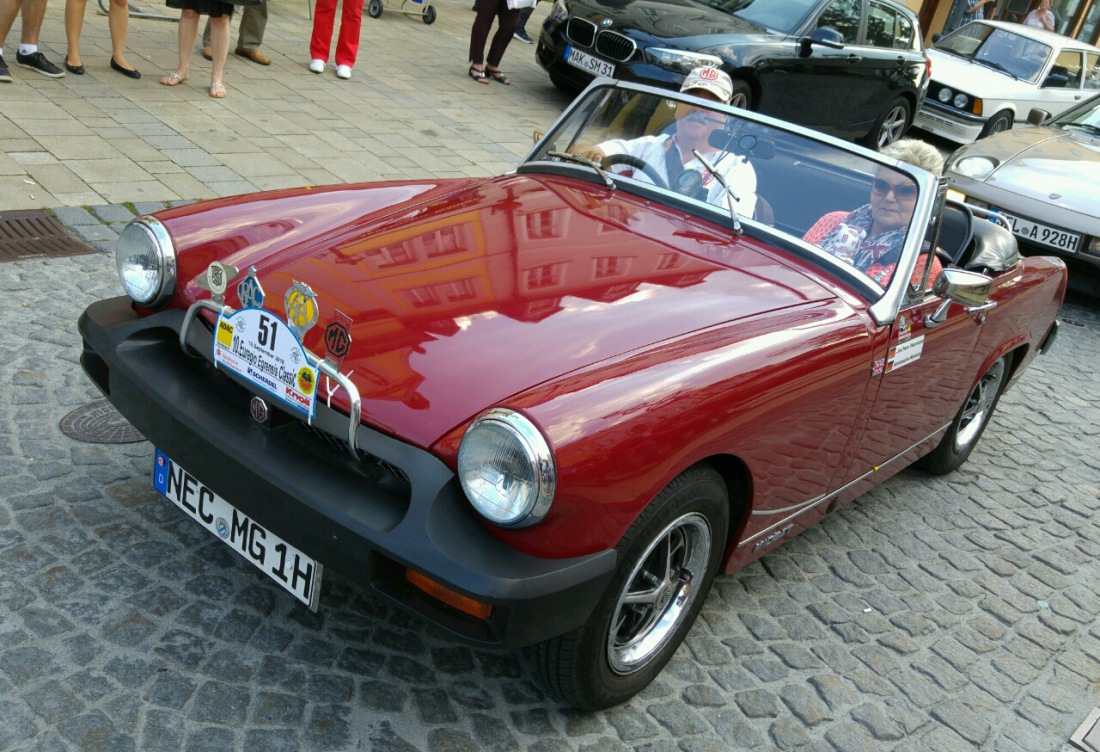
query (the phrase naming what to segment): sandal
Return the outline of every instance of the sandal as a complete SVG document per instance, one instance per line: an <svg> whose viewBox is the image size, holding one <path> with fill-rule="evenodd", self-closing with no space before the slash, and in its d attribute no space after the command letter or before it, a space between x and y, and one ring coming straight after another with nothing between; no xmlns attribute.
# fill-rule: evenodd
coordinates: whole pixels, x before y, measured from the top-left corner
<svg viewBox="0 0 1100 752"><path fill-rule="evenodd" d="M488 84L485 71L476 69L471 65L468 72L469 77L482 84Z"/></svg>
<svg viewBox="0 0 1100 752"><path fill-rule="evenodd" d="M484 73L489 78L505 85L510 85L511 81L507 78L503 72L499 70L495 70L485 69Z"/></svg>
<svg viewBox="0 0 1100 752"><path fill-rule="evenodd" d="M188 80L188 76L181 76L176 72L174 71L160 78L160 83L165 86L176 86Z"/></svg>
<svg viewBox="0 0 1100 752"><path fill-rule="evenodd" d="M213 98L225 98L227 93L226 88L222 83L212 83L209 88L209 96Z"/></svg>

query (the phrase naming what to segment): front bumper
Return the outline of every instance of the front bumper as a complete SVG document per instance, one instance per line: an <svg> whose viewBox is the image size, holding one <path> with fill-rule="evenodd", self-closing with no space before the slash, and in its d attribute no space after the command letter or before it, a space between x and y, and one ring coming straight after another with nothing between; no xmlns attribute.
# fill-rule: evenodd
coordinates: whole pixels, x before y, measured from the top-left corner
<svg viewBox="0 0 1100 752"><path fill-rule="evenodd" d="M241 511L335 572L388 598L454 634L477 643L522 647L569 631L583 624L604 592L617 562L614 549L569 559L545 559L522 554L496 539L475 517L452 471L432 454L362 426L358 436L359 462L352 458L339 437L346 436L347 418L319 402L313 428L282 413L267 426L252 421L247 407L252 393L205 358L185 355L178 342L184 312L174 308L146 317L135 314L127 297L93 303L80 318L83 369L122 414L150 440ZM408 567L462 594L493 606L488 619L477 619L432 598L406 580ZM212 352L210 328L197 322L190 327L189 344L198 353Z"/></svg>
<svg viewBox="0 0 1100 752"><path fill-rule="evenodd" d="M952 112L940 107L935 103L926 98L914 119L913 126L917 127L957 143L964 144L977 140L987 119L974 116L966 116Z"/></svg>

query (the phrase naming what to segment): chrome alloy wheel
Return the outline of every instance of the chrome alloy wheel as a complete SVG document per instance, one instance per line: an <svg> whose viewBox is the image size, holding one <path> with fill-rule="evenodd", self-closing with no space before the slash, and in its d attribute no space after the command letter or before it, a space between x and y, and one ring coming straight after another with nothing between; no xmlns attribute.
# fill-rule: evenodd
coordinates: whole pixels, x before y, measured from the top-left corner
<svg viewBox="0 0 1100 752"><path fill-rule="evenodd" d="M963 451L976 439L991 413L1005 376L1006 368L1005 358L1000 358L979 381L968 398L961 415L954 448L957 453Z"/></svg>
<svg viewBox="0 0 1100 752"><path fill-rule="evenodd" d="M621 675L629 674L645 666L651 658L658 654L676 632L699 593L698 584L703 582L710 562L711 530L706 518L696 513L689 513L673 521L653 539L626 580L615 607L610 624L607 646L608 660L613 671Z"/></svg>
<svg viewBox="0 0 1100 752"><path fill-rule="evenodd" d="M908 111L906 107L900 104L893 107L885 116L879 132L878 146L881 148L893 143L901 138L905 129L908 117Z"/></svg>

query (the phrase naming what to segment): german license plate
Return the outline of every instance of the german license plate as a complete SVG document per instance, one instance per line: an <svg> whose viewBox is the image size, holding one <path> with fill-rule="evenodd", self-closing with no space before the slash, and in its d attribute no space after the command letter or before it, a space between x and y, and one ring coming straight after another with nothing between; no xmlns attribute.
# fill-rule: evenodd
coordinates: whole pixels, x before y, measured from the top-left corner
<svg viewBox="0 0 1100 752"><path fill-rule="evenodd" d="M155 489L174 503L198 523L217 536L238 553L312 610L317 611L322 569L320 564L246 516L216 494L190 473L158 449L155 453L153 479Z"/></svg>
<svg viewBox="0 0 1100 752"><path fill-rule="evenodd" d="M1081 239L1081 235L1056 228L1012 215L1000 210L1001 216L1008 220L1017 236L1035 243L1060 250L1067 253L1077 253Z"/></svg>
<svg viewBox="0 0 1100 752"><path fill-rule="evenodd" d="M570 45L566 47L565 61L570 64L593 75L610 77L614 77L615 66L611 63L600 59L596 57L578 50Z"/></svg>

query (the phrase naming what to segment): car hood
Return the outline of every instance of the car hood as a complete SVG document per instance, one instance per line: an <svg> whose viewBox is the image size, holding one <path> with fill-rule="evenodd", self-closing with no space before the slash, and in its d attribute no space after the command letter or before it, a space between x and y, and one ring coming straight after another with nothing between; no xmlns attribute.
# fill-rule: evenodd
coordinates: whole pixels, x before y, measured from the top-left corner
<svg viewBox="0 0 1100 752"><path fill-rule="evenodd" d="M715 9L705 4L691 0L662 0L658 2L640 0L635 2L576 2L572 9L572 14L598 23L604 19L610 19L612 27L624 27L664 39L676 39L685 47L696 49L720 42L729 42L729 39L714 40L713 35L768 35L767 28Z"/></svg>
<svg viewBox="0 0 1100 752"><path fill-rule="evenodd" d="M964 92L973 96L989 99L1010 98L1020 92L1032 92L1036 90L1035 85L1018 80L1007 74L960 57L931 48L927 51L932 63L932 79L936 82Z"/></svg>
<svg viewBox="0 0 1100 752"><path fill-rule="evenodd" d="M483 410L535 386L608 359L641 352L655 344L731 320L834 296L747 235L734 241L728 231L626 193L571 179L539 175L514 175L479 181L440 181L263 194L160 214L180 252L179 307L208 295L194 280L215 257L244 270L253 265L267 295L264 307L283 316L283 296L294 280L308 284L317 295L319 321L302 339L312 352L325 354L324 329L339 312L351 318L352 344L341 366L360 390L364 422L423 448ZM234 282L225 298L228 305L239 308ZM332 399L333 407L343 407L339 392Z"/></svg>
<svg viewBox="0 0 1100 752"><path fill-rule="evenodd" d="M982 182L1038 201L1087 214L1095 213L1097 186L1100 182L1100 137L1050 127L1015 129L978 142L966 150L963 156L990 156L1001 164Z"/></svg>

